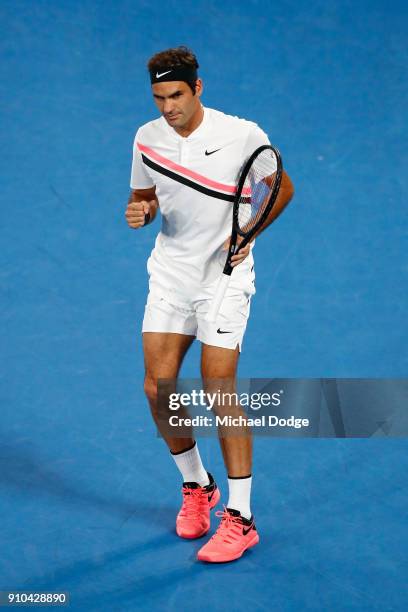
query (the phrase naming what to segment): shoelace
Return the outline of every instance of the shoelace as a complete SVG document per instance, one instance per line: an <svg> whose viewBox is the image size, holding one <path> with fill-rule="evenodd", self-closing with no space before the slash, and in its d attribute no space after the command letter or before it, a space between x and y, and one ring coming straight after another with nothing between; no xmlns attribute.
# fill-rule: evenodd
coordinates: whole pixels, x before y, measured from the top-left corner
<svg viewBox="0 0 408 612"><path fill-rule="evenodd" d="M240 517L236 517L231 514L227 511L225 505L223 511L217 511L214 515L221 518L221 522L217 530L211 539L214 540L220 539L227 543L233 543L236 539L242 535L242 522Z"/></svg>
<svg viewBox="0 0 408 612"><path fill-rule="evenodd" d="M201 513L201 509L200 507L206 498L207 492L201 487L196 489L184 488L182 489L183 495L183 499L182 514L187 518L193 519L199 517Z"/></svg>

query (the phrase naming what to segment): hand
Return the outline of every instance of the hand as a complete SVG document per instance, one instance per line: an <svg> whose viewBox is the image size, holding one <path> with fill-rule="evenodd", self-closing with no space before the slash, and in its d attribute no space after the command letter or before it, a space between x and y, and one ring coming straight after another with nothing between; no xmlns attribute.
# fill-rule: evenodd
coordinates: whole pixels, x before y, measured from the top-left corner
<svg viewBox="0 0 408 612"><path fill-rule="evenodd" d="M138 202L132 202L128 203L125 215L128 225L132 228L137 229L143 227L145 224L145 215L149 214L153 217L153 207L155 203L155 200L147 201L143 200Z"/></svg>
<svg viewBox="0 0 408 612"><path fill-rule="evenodd" d="M240 264L249 255L250 251L250 244L248 243L245 247L236 254L232 256L231 261L231 266L234 267ZM231 236L225 242L223 246L223 251L228 251L230 244ZM237 242L238 246L242 241L244 239L239 235L237 238Z"/></svg>

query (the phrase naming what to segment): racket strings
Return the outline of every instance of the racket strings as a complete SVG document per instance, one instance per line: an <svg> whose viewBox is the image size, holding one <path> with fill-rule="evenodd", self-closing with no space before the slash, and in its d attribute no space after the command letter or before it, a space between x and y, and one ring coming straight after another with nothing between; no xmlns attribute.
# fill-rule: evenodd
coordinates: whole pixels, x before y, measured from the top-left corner
<svg viewBox="0 0 408 612"><path fill-rule="evenodd" d="M275 153L270 148L262 151L254 160L250 167L245 180L239 202L237 220L239 229L245 233L250 232L252 228L256 225L262 216L268 204L275 185L276 179L277 162Z"/></svg>

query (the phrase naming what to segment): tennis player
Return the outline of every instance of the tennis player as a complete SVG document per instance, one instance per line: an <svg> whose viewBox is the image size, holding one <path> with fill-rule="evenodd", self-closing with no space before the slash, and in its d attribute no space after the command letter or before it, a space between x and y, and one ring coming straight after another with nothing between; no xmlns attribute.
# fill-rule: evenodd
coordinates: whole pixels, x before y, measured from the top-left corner
<svg viewBox="0 0 408 612"><path fill-rule="evenodd" d="M145 365L145 392L154 418L159 428L157 393L158 379L177 379L184 356L195 338L202 342L201 371L203 379L235 380L237 365L249 314L251 296L255 293L254 280L253 242L232 257L234 270L216 322L207 322L205 318L225 263L232 221L232 203L238 175L243 164L257 147L269 143L268 136L254 123L201 105L203 84L197 73L199 66L194 53L182 46L157 53L148 62L152 94L161 116L139 128L134 141L130 196L125 215L129 227L139 229L153 222L160 207L162 226L148 261L149 289L142 328ZM250 506L252 475L252 442L250 434L220 438L228 479L229 492L228 501L222 512L217 513L221 520L215 535L198 551L198 559L209 562L224 562L239 558L245 550L258 543L259 538ZM192 434L184 438L170 436L167 428L162 434L183 479L181 509L176 520L176 533L183 538L200 538L210 529L210 512L220 500L220 493L212 475L206 470ZM288 175L284 172L277 200L263 229L278 217L293 195L293 187Z"/></svg>

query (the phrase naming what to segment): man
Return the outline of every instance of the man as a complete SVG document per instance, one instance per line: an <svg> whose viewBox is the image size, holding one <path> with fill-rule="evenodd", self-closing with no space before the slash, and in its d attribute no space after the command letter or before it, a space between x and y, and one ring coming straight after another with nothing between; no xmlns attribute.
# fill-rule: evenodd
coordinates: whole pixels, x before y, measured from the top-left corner
<svg viewBox="0 0 408 612"><path fill-rule="evenodd" d="M255 293L252 250L253 244L247 246L232 257L233 274L215 324L205 320L226 256L232 220L232 203L237 177L244 162L257 147L269 143L268 137L256 124L202 106L200 99L203 89L202 81L197 75L198 63L194 54L184 46L157 53L148 62L153 98L162 117L144 125L137 131L134 144L130 197L125 216L130 227L138 230L154 220L160 205L162 227L148 262L149 290L142 329L145 364L145 391L155 420L183 477L183 504L175 522L179 537L196 538L203 536L210 529L210 511L219 501L220 493L212 476L204 468L197 445L191 434L184 438L173 437L162 426L158 417L157 384L159 379L176 379L183 359L195 336L202 342L201 373L204 380L234 381L238 359L249 313L251 295ZM259 540L250 506L252 455L251 435L220 437L221 446L228 475L229 497L217 532L198 552L198 559L211 562L229 561L238 558ZM293 186L284 172L278 199L264 227L270 224L282 211L293 195Z"/></svg>

